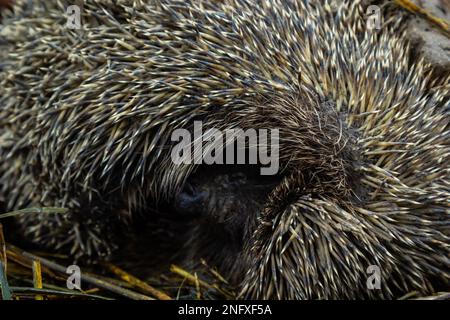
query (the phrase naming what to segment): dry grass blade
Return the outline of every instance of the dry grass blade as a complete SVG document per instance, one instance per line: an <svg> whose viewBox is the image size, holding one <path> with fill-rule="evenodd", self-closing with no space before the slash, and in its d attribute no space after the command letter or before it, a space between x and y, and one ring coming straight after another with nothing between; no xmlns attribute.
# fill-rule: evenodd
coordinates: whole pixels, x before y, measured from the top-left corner
<svg viewBox="0 0 450 320"><path fill-rule="evenodd" d="M193 275L187 271L178 266L174 265L171 265L170 270L172 272L179 275L180 276L187 282L192 285L196 287L199 293L201 287L209 289L214 289L218 291L222 294L229 299L235 298L233 294L227 290L220 287L216 284L210 284L200 279L198 279L197 275Z"/></svg>
<svg viewBox="0 0 450 320"><path fill-rule="evenodd" d="M215 287L214 286L204 281L197 278L196 277L180 267L175 265L171 265L170 270L172 272L184 278L189 283L196 286L197 282L201 286L207 288L212 289Z"/></svg>
<svg viewBox="0 0 450 320"><path fill-rule="evenodd" d="M105 267L123 280L135 287L140 289L149 294L161 300L171 300L172 298L163 292L151 286L147 283L137 278L116 266L109 264Z"/></svg>
<svg viewBox="0 0 450 320"><path fill-rule="evenodd" d="M195 271L194 275L195 279L195 284L197 295L197 299L200 300L201 300L201 293L199 281L197 273Z"/></svg>
<svg viewBox="0 0 450 320"><path fill-rule="evenodd" d="M17 296L18 294L25 295L34 295L38 294L47 298L56 297L75 297L86 298L106 300L113 300L113 299L97 295L90 294L73 291L66 290L46 289L40 289L29 287L11 287L11 289Z"/></svg>
<svg viewBox="0 0 450 320"><path fill-rule="evenodd" d="M132 290L125 289L98 278L93 275L82 273L81 276L81 280L114 293L125 297L130 299L137 300L155 300L148 296L131 291ZM52 270L66 274L66 268L58 263L45 259L24 251L21 251L21 256L22 256L32 261L35 260L39 261L42 265ZM8 244L8 248L12 248L16 251L20 250Z"/></svg>
<svg viewBox="0 0 450 320"><path fill-rule="evenodd" d="M38 289L42 289L43 287L42 274L40 261L34 260L32 266L33 266L32 271L33 269L33 284L34 288ZM39 295L37 295L36 298L36 300L43 300L43 296Z"/></svg>
<svg viewBox="0 0 450 320"><path fill-rule="evenodd" d="M25 268L32 268L32 261L31 261L27 258L22 256L22 251L15 247L9 244L6 248L6 254L9 259L10 260L19 265ZM54 279L59 280L66 280L64 279L66 278L61 276L49 269L44 266L43 268L41 264L41 271Z"/></svg>
<svg viewBox="0 0 450 320"><path fill-rule="evenodd" d="M227 280L218 272L209 266L205 260L203 259L201 259L201 262L203 266L205 266L210 273L221 282L227 285L229 284Z"/></svg>
<svg viewBox="0 0 450 320"><path fill-rule="evenodd" d="M450 24L444 19L439 18L430 13L426 10L420 7L411 1L409 0L395 0L395 3L398 5L415 14L418 14L422 16L427 19L427 20L441 29L449 36L450 36Z"/></svg>

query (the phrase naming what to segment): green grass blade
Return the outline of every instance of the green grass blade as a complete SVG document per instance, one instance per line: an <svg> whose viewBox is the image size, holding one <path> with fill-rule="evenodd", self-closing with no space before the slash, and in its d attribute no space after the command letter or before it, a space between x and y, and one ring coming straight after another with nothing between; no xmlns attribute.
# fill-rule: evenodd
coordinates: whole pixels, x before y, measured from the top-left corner
<svg viewBox="0 0 450 320"><path fill-rule="evenodd" d="M0 288L2 299L3 300L12 300L12 296L10 288L7 281L5 270L3 263L0 260Z"/></svg>

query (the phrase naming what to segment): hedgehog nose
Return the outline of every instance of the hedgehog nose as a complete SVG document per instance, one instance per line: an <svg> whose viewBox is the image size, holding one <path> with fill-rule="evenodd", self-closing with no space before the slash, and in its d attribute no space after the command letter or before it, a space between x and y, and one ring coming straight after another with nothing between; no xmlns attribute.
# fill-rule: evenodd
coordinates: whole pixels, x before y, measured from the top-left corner
<svg viewBox="0 0 450 320"><path fill-rule="evenodd" d="M183 215L200 215L203 211L204 206L209 196L208 191L202 190L198 190L194 187L191 184L187 183L183 190L175 196L174 201L174 208L177 213Z"/></svg>

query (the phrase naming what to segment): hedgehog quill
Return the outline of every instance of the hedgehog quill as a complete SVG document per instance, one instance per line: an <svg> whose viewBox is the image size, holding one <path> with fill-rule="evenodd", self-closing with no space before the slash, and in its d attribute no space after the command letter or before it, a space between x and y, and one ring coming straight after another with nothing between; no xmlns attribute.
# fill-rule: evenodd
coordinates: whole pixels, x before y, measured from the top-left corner
<svg viewBox="0 0 450 320"><path fill-rule="evenodd" d="M112 258L121 247L120 241L135 219L154 220L154 211L168 205L166 216L189 216L195 222L182 226L189 238L187 260L205 259L220 269L239 289L241 298L275 299L394 298L415 290L425 295L450 285L450 140L449 121L450 75L437 77L420 56L411 56L399 21L385 20L380 30L366 28L365 6L359 1L341 1L335 7L328 1L288 0L231 0L219 1L135 0L89 0L82 3L82 29L67 28L64 14L71 1L18 1L3 17L0 80L0 195L7 211L28 207L64 207L69 212L58 215L22 215L16 220L24 238L46 249L68 252L78 259ZM194 121L202 121L204 128L279 129L279 175L261 178L258 168L222 165L218 168L192 164L176 165L170 158L173 145L169 138L175 129L192 130ZM372 290L367 287L368 269L375 265L381 272L380 289Z"/></svg>

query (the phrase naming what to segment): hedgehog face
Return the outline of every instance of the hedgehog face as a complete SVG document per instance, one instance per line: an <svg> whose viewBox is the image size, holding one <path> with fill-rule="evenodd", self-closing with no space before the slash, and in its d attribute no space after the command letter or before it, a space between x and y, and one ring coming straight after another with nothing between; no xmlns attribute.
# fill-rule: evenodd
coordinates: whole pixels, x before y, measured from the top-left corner
<svg viewBox="0 0 450 320"><path fill-rule="evenodd" d="M258 107L249 108L249 114L245 117L245 125L271 128L279 128L282 170L277 176L261 176L257 167L247 166L203 166L197 169L197 173L189 178L183 191L176 196L175 205L176 212L197 214L202 222L201 236L196 234L195 239L205 239L199 245L199 252L206 255L214 253L212 260L236 281L244 283L242 295L257 298L305 298L312 297L310 282L316 282L319 287L327 285L336 274L330 273L330 279L323 272L332 266L334 253L320 248L346 229L352 230L349 211L353 203L361 202L365 195L360 183L359 160L355 132L346 125L343 114L337 113L334 103L317 99L315 95L304 94L279 97L257 103ZM315 290L317 297L326 297L328 288ZM347 245L339 240L332 245L338 247ZM227 118L226 124L234 122ZM235 126L244 124L236 121Z"/></svg>

